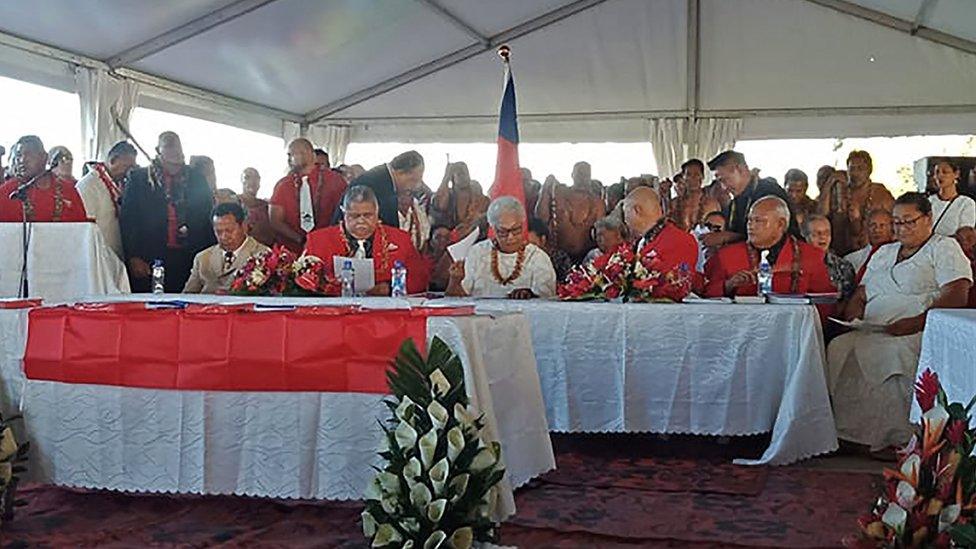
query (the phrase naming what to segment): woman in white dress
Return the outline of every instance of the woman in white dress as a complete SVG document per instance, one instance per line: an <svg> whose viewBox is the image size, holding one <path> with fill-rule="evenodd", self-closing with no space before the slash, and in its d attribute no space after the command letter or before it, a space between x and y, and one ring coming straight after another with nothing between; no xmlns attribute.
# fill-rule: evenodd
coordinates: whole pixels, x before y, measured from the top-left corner
<svg viewBox="0 0 976 549"><path fill-rule="evenodd" d="M932 205L933 217L935 221L934 232L939 235L950 236L955 236L960 228L976 226L976 202L971 198L960 194L957 187L960 174L960 170L947 160L939 160L935 168L935 180L938 186L938 193L930 196L929 200Z"/></svg>
<svg viewBox="0 0 976 549"><path fill-rule="evenodd" d="M932 308L965 307L972 280L972 270L958 243L953 239L932 232L934 222L930 203L922 193L905 193L896 200L893 210L893 224L896 241L883 246L871 257L864 276L845 312L848 319L862 318L866 327L835 338L828 348L827 377L839 438L877 450L906 443L911 435L909 412L926 314Z"/></svg>
<svg viewBox="0 0 976 549"><path fill-rule="evenodd" d="M556 292L556 275L548 254L543 250L527 241L524 234L525 210L517 200L511 197L500 197L491 202L487 211L488 222L494 231L494 238L475 244L470 250L465 260L455 263L452 267L450 280L446 292L450 296L462 296L525 299L554 296Z"/></svg>

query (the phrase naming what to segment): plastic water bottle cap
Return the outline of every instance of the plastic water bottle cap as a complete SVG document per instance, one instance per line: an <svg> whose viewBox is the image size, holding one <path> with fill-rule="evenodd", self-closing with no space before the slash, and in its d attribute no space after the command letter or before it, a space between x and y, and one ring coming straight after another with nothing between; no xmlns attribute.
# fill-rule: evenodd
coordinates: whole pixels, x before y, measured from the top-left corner
<svg viewBox="0 0 976 549"><path fill-rule="evenodd" d="M401 260L396 260L394 263L394 267L397 268L403 268L404 266L403 261Z"/></svg>
<svg viewBox="0 0 976 549"><path fill-rule="evenodd" d="M352 267L352 261L350 260L345 260L343 264L343 268L346 269L351 269Z"/></svg>
<svg viewBox="0 0 976 549"><path fill-rule="evenodd" d="M153 262L153 267L160 267L164 264L163 263L162 259L155 259Z"/></svg>

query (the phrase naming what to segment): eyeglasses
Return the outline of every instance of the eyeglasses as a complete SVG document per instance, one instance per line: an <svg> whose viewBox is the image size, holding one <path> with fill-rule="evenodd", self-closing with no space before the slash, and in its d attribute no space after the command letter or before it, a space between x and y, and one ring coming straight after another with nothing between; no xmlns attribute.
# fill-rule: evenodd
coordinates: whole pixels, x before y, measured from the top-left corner
<svg viewBox="0 0 976 549"><path fill-rule="evenodd" d="M708 223L704 223L703 226L711 232L720 232L724 230L724 226L715 224Z"/></svg>
<svg viewBox="0 0 976 549"><path fill-rule="evenodd" d="M522 233L522 225L506 228L498 227L494 228L494 232L498 238L507 238Z"/></svg>
<svg viewBox="0 0 976 549"><path fill-rule="evenodd" d="M915 226L918 222L920 220L926 216L920 215L912 219L893 219L892 223L894 227L905 228L911 228Z"/></svg>

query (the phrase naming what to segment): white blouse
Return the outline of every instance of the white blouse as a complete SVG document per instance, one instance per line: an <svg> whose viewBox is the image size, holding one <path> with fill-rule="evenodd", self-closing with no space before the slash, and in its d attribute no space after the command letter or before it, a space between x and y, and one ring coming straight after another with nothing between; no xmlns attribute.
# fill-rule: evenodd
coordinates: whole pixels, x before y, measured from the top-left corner
<svg viewBox="0 0 976 549"><path fill-rule="evenodd" d="M462 287L467 294L473 297L481 297L504 298L515 289L530 289L539 297L547 298L556 295L556 275L548 254L533 244L527 244L525 251L525 258L520 276L508 284L503 285L493 276L491 266L491 253L493 245L491 240L484 240L474 245L470 250L465 261ZM512 274L515 268L518 254L514 253L508 254L498 252L498 270L501 277L506 278Z"/></svg>
<svg viewBox="0 0 976 549"><path fill-rule="evenodd" d="M971 265L956 240L941 235L933 234L929 241L911 257L896 264L900 243L896 242L883 245L870 259L862 283L865 287L867 296L864 320L876 324L888 324L897 320L922 314L938 296L943 285L961 279L973 280Z"/></svg>
<svg viewBox="0 0 976 549"><path fill-rule="evenodd" d="M856 274L868 259L871 250L871 246L869 243L868 245L858 250L851 252L843 257L851 264Z"/></svg>
<svg viewBox="0 0 976 549"><path fill-rule="evenodd" d="M933 223L939 222L932 229L937 235L952 236L962 227L976 227L976 203L972 198L962 195L951 201L944 201L936 194L929 197L932 208L932 215Z"/></svg>

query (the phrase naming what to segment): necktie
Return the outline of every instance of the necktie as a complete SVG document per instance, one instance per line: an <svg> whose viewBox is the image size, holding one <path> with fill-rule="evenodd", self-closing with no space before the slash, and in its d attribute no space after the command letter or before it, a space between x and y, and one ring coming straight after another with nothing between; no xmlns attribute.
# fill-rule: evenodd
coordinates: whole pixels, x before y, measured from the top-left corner
<svg viewBox="0 0 976 549"><path fill-rule="evenodd" d="M315 223L310 185L309 184L308 177L303 175L299 193L300 226L303 231L307 233L312 231L315 227Z"/></svg>
<svg viewBox="0 0 976 549"><path fill-rule="evenodd" d="M365 240L357 240L358 247L355 252L354 257L358 259L366 259L367 257L365 246Z"/></svg>
<svg viewBox="0 0 976 549"><path fill-rule="evenodd" d="M234 251L224 251L224 271L229 270L234 260Z"/></svg>

